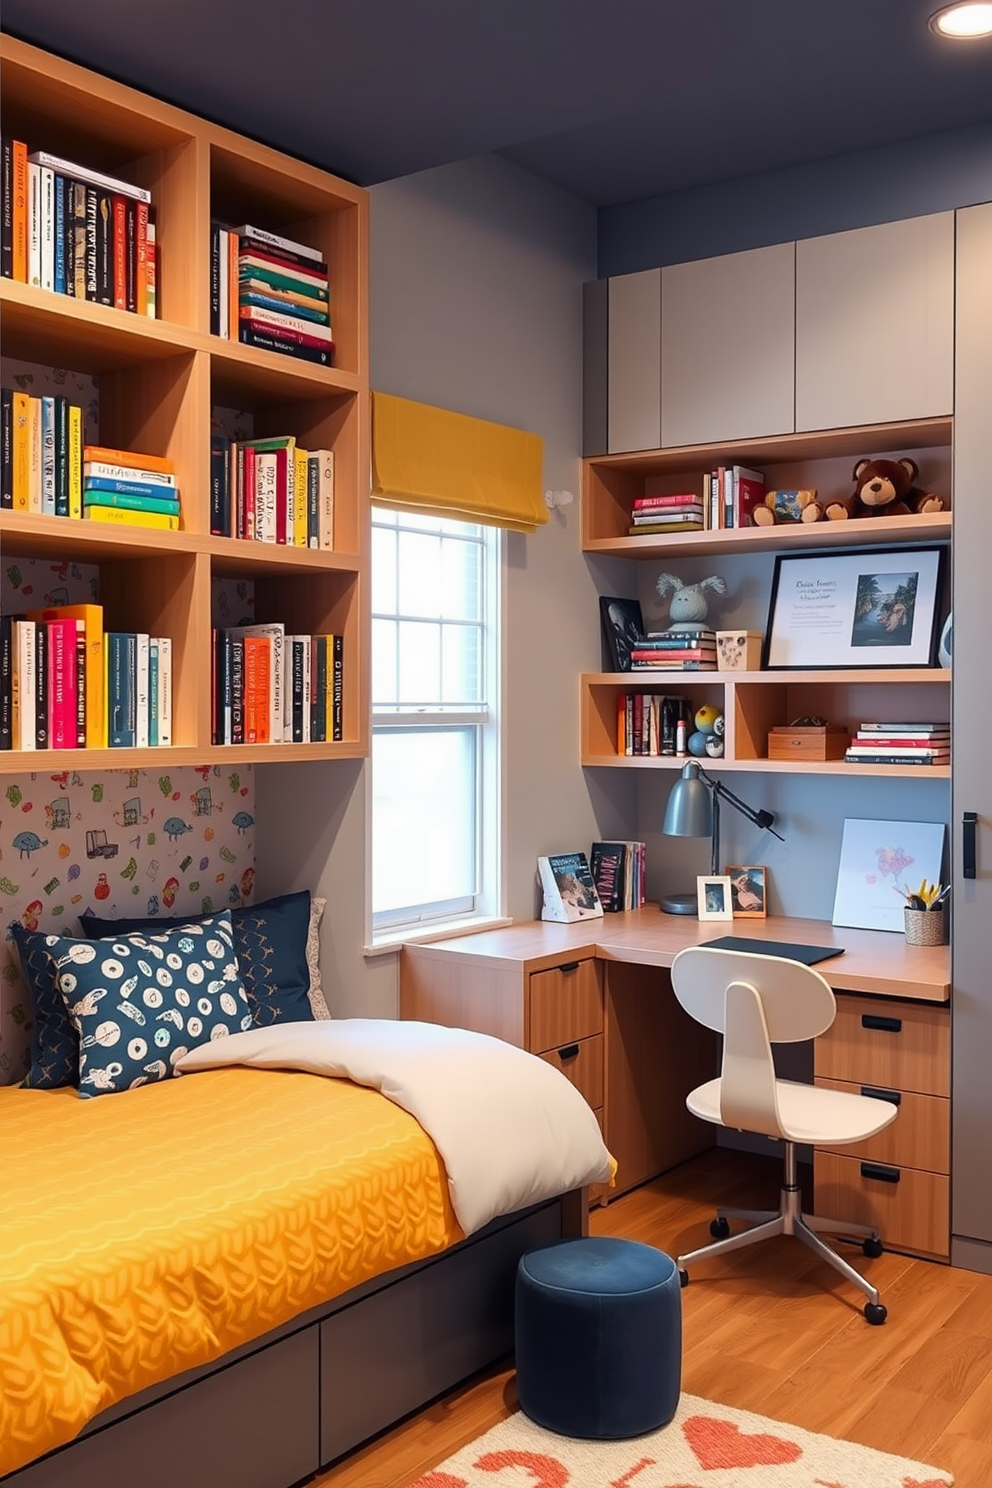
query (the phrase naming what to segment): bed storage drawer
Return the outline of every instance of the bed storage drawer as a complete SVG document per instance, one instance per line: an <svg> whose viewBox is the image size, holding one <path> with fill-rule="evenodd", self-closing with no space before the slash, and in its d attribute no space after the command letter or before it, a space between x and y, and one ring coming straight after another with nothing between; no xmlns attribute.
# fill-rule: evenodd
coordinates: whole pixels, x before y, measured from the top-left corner
<svg viewBox="0 0 992 1488"><path fill-rule="evenodd" d="M519 1256L531 1247L562 1238L560 1206L551 1205L532 1212L447 1254L443 1269L429 1263L354 1306L344 1308L320 1324L321 1369L320 1436L322 1465L512 1349L515 1277Z"/></svg>
<svg viewBox="0 0 992 1488"><path fill-rule="evenodd" d="M528 1047L531 1052L542 1054L569 1042L584 1039L603 1032L604 1024L602 982L598 962L592 958L570 962L547 970L531 973L529 980L529 1034Z"/></svg>
<svg viewBox="0 0 992 1488"><path fill-rule="evenodd" d="M4 1478L4 1488L112 1488L119 1484L149 1488L216 1488L222 1484L237 1484L237 1488L272 1488L312 1474L319 1468L318 1329L309 1327L196 1382L195 1388L179 1389L102 1430L96 1429L36 1464Z"/></svg>
<svg viewBox="0 0 992 1488"><path fill-rule="evenodd" d="M814 1156L814 1212L818 1215L877 1226L884 1246L940 1259L949 1258L949 1178L945 1175L861 1160L818 1150Z"/></svg>

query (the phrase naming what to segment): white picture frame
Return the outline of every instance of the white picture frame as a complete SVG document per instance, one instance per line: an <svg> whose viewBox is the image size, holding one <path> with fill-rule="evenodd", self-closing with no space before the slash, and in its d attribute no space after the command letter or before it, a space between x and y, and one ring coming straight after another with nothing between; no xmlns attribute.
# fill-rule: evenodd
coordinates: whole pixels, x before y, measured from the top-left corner
<svg viewBox="0 0 992 1488"><path fill-rule="evenodd" d="M730 877L726 875L697 876L697 897L698 917L700 921L729 921L733 919L733 907Z"/></svg>
<svg viewBox="0 0 992 1488"><path fill-rule="evenodd" d="M931 883L941 882L945 832L944 823L845 819L844 824L832 921L833 925L903 933L905 924L906 894L913 893L924 879Z"/></svg>

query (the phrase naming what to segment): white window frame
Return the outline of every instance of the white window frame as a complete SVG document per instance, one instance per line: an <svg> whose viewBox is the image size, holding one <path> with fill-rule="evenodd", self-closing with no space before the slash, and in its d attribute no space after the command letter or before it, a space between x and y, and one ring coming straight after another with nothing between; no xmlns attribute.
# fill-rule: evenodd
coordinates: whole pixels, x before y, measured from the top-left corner
<svg viewBox="0 0 992 1488"><path fill-rule="evenodd" d="M498 528L484 528L483 561L483 669L485 702L477 709L459 710L449 707L379 708L372 704L372 734L386 730L402 732L473 727L479 729L478 766L476 793L477 888L469 905L456 900L446 905L412 906L410 917L398 922L375 924L372 901L372 871L374 798L371 755L366 767L366 956L394 951L399 944L469 933L482 928L510 923L505 914L505 888L503 864L503 794L502 785L505 745L501 714L504 689L503 599L506 580L506 535ZM389 508L397 512L402 523L402 509Z"/></svg>

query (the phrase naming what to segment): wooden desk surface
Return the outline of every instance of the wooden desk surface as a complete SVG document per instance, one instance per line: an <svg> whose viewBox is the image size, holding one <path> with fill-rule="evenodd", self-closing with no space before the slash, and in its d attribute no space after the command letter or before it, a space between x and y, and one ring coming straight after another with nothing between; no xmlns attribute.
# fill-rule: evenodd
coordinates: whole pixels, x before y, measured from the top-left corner
<svg viewBox="0 0 992 1488"><path fill-rule="evenodd" d="M899 933L835 927L827 921L779 916L728 922L700 921L695 917L666 915L654 903L640 910L567 924L535 921L406 948L419 957L437 953L470 956L486 965L525 960L533 971L560 964L563 955L595 956L602 960L669 967L679 950L729 934L794 943L843 946L844 954L817 964L816 968L834 989L944 1003L950 1001L950 947L910 947Z"/></svg>

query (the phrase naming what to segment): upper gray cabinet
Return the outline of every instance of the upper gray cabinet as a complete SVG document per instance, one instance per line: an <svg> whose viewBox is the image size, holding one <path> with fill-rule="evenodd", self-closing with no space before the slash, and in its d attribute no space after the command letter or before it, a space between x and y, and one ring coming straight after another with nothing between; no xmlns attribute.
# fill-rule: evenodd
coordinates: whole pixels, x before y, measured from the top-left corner
<svg viewBox="0 0 992 1488"><path fill-rule="evenodd" d="M661 272L661 447L683 446L790 433L794 430L795 244L788 243L666 267Z"/></svg>
<svg viewBox="0 0 992 1488"><path fill-rule="evenodd" d="M953 406L954 213L949 212L799 241L796 247L796 430L800 431L880 423L951 414Z"/></svg>
<svg viewBox="0 0 992 1488"><path fill-rule="evenodd" d="M608 453L657 449L661 441L661 269L652 270L612 277L608 280L607 377L607 411Z"/></svg>

